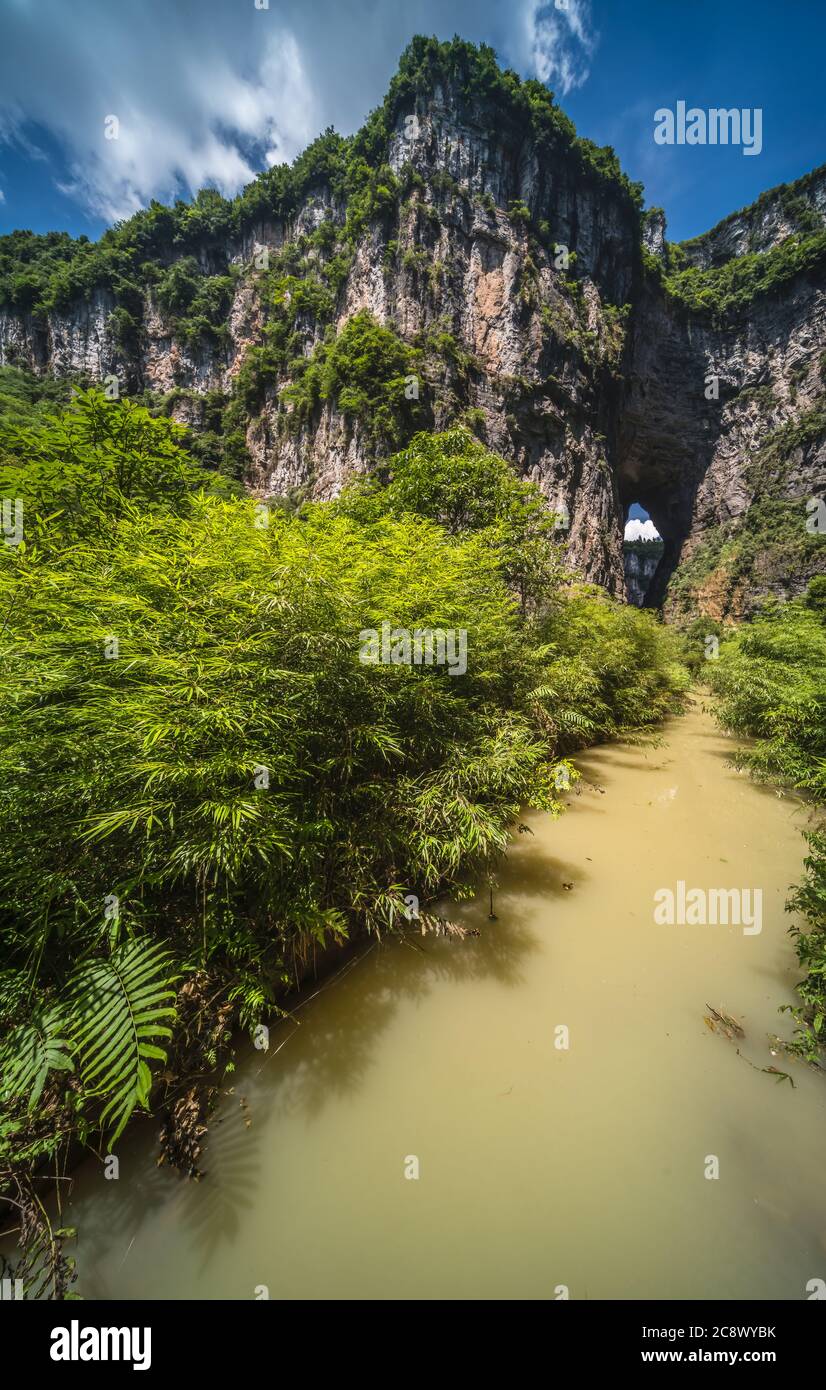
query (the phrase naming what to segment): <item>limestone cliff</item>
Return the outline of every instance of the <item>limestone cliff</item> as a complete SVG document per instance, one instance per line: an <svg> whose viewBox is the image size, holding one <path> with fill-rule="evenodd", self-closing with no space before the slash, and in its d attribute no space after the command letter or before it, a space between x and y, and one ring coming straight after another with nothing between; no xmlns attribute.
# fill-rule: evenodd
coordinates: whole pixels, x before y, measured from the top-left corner
<svg viewBox="0 0 826 1390"><path fill-rule="evenodd" d="M146 393L199 432L208 457L229 457L258 494L334 496L349 475L376 467L417 428L442 428L459 419L540 487L564 518L571 562L588 578L624 594L622 527L628 503L641 501L665 538L665 552L645 601L668 601L668 609L737 615L767 592L796 593L824 557L805 527L807 501L826 492L822 414L826 336L823 242L826 177L823 171L768 195L691 244L669 247L662 213L640 214L640 191L623 177L613 154L582 141L542 87L497 71L486 50L415 40L383 106L351 142L326 133L291 171L270 171L231 205L209 193L183 211L153 207L95 248L44 248L24 239L7 248L6 265L17 255L26 273L0 278L0 362L89 379L116 375L125 390ZM47 264L50 277L46 291L27 266Z"/></svg>

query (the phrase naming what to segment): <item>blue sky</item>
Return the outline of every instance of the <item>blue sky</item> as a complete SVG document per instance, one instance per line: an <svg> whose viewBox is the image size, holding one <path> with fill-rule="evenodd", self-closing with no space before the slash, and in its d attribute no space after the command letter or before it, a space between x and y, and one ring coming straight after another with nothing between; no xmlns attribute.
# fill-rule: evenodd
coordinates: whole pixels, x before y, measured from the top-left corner
<svg viewBox="0 0 826 1390"><path fill-rule="evenodd" d="M293 156L328 123L350 133L381 98L405 44L416 31L488 41L515 70L547 81L584 136L614 145L629 176L645 183L648 204L665 206L671 239L692 237L778 182L791 180L826 159L823 58L826 41L826 8L821 0L797 0L784 6L764 0L658 0L393 0L270 0L265 10L246 0L0 0L0 232L17 227L98 235L106 225L156 197L167 201L209 183L230 196L266 164ZM763 112L763 149L752 158L734 146L660 146L653 140L654 112L680 100L697 107L760 107ZM120 122L117 141L104 139L104 122L112 114Z"/></svg>

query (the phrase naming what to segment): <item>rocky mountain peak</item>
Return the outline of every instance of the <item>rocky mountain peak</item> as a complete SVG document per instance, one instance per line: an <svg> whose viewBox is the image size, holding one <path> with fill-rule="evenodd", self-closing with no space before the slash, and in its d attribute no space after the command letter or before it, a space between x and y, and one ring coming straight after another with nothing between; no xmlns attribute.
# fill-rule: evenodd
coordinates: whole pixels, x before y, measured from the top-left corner
<svg viewBox="0 0 826 1390"><path fill-rule="evenodd" d="M293 164L269 169L232 202L209 190L170 209L156 203L93 243L20 232L0 240L0 363L89 380L111 378L192 427L200 457L234 471L260 495L330 497L351 477L384 461L416 431L461 423L538 485L564 520L570 562L587 578L624 593L622 531L627 505L642 502L665 540L662 559L643 597L675 611L741 614L767 592L795 592L822 563L821 539L806 530L807 502L824 492L823 379L826 359L824 169L768 194L691 243L669 244L662 210L641 214L643 190L624 175L613 151L584 140L544 86L499 68L490 48L416 38L406 51L384 101L350 139L327 130Z"/></svg>

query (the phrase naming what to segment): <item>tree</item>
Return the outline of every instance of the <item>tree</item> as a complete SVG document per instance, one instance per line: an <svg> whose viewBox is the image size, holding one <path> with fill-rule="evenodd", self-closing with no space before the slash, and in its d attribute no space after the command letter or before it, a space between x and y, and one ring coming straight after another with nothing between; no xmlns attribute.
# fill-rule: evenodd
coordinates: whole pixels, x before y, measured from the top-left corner
<svg viewBox="0 0 826 1390"><path fill-rule="evenodd" d="M393 456L388 465L389 484L381 489L377 480L357 483L341 504L354 515L414 513L432 518L454 536L483 532L485 540L498 559L503 576L518 595L522 612L541 603L560 581L563 572L562 553L558 540L557 518L538 487L519 478L507 462L481 445L464 426L438 434L416 433L407 448Z"/></svg>
<svg viewBox="0 0 826 1390"><path fill-rule="evenodd" d="M157 418L128 398L109 400L99 388L78 392L67 410L38 419L12 421L0 446L0 496L23 500L26 543L36 538L42 546L60 545L68 539L106 535L114 522L135 507L150 511L170 510L183 515L195 491L203 488L226 495L235 488L229 481L199 467L185 447L189 432L164 417Z"/></svg>

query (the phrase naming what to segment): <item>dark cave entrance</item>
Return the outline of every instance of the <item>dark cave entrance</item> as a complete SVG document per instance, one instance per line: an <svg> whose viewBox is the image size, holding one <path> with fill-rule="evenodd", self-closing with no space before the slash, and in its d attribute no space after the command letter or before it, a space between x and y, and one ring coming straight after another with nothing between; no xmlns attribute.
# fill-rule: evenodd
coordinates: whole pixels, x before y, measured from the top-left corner
<svg viewBox="0 0 826 1390"><path fill-rule="evenodd" d="M681 559L688 538L696 528L698 492L707 470L713 441L707 430L708 422L695 400L695 383L671 357L646 357L631 379L621 412L617 444L617 526L623 530L628 520L650 520L662 541L662 550L656 567L648 565L642 577L642 590L629 595L629 600L647 608L662 608L670 580ZM626 577L636 564L627 548L624 556Z"/></svg>
<svg viewBox="0 0 826 1390"><path fill-rule="evenodd" d="M631 501L625 508L623 551L626 594L628 602L639 607L656 607L661 601L667 579L662 583L657 582L659 572L666 550L666 542L647 509L639 501Z"/></svg>
<svg viewBox="0 0 826 1390"><path fill-rule="evenodd" d="M624 542L624 562L627 595L630 602L649 608L662 608L669 581L680 560L686 539L690 533L697 486L696 477L688 467L672 468L674 461L658 451L651 455L638 450L637 455L623 459L618 477L619 525L625 529L630 522L648 523L647 534L653 529L658 536L661 547L655 558L653 546L637 546L632 541ZM627 592L630 578L632 592Z"/></svg>

